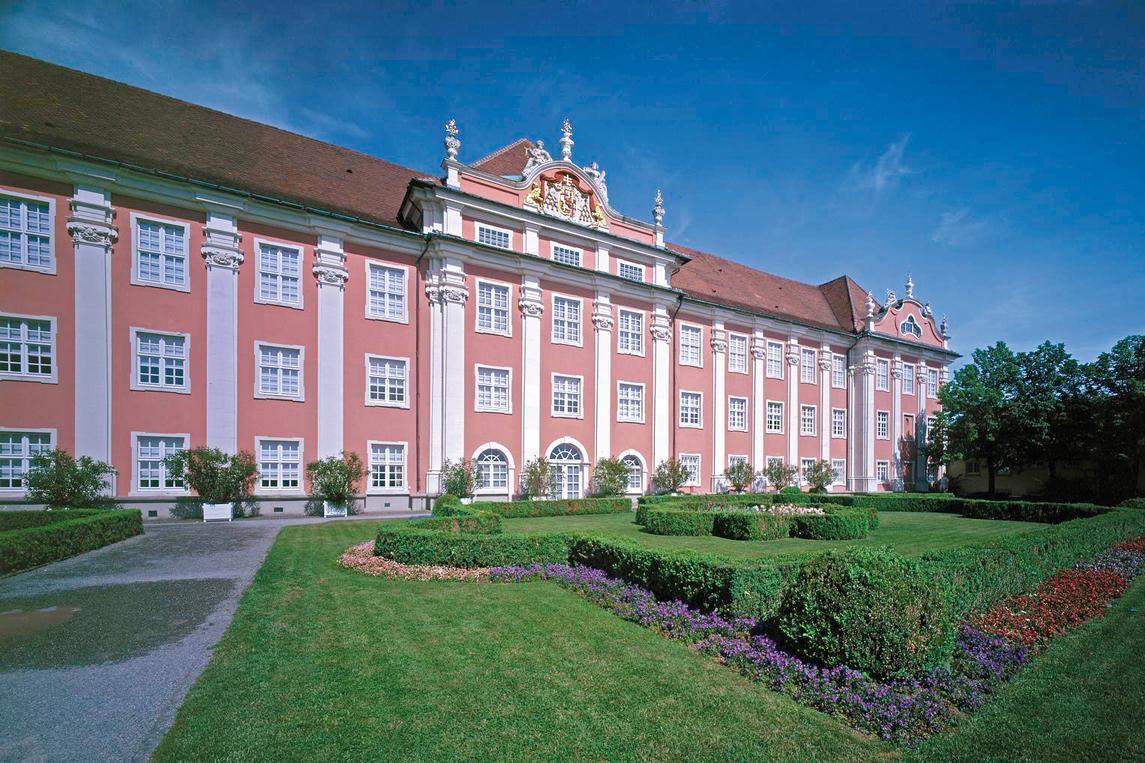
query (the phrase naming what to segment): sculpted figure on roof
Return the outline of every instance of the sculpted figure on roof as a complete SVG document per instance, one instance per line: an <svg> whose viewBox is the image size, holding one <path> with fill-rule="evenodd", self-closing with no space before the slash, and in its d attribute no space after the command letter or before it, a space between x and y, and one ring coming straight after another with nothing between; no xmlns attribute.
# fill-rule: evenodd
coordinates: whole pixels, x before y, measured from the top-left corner
<svg viewBox="0 0 1145 763"><path fill-rule="evenodd" d="M537 140L535 145L526 146L526 151L527 161L523 171L526 175L534 168L551 162L552 158L545 148L543 140Z"/></svg>

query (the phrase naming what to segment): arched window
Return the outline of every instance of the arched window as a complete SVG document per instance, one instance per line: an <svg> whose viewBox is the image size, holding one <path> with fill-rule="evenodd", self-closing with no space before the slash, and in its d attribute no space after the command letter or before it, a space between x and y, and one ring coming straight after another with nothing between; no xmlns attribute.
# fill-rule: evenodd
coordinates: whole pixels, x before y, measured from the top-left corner
<svg viewBox="0 0 1145 763"><path fill-rule="evenodd" d="M508 488L508 460L504 452L494 448L488 448L480 453L475 461L476 465L478 488L504 490Z"/></svg>
<svg viewBox="0 0 1145 763"><path fill-rule="evenodd" d="M643 491L644 483L643 466L639 457L634 454L629 454L621 458L621 463L625 465L628 469L628 491L638 493Z"/></svg>
<svg viewBox="0 0 1145 763"><path fill-rule="evenodd" d="M549 456L551 483L551 498L579 498L582 494L582 480L584 460L581 452L576 446L569 443L559 443L551 449Z"/></svg>
<svg viewBox="0 0 1145 763"><path fill-rule="evenodd" d="M911 335L920 338L922 334L922 330L912 314L907 319L900 324L900 333L907 335Z"/></svg>

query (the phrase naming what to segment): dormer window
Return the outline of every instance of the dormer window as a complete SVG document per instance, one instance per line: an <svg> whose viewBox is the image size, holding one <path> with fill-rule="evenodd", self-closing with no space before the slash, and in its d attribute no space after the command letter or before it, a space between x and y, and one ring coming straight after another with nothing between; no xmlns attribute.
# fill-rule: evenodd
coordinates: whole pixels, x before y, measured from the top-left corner
<svg viewBox="0 0 1145 763"><path fill-rule="evenodd" d="M639 282L644 282L644 270L643 266L622 260L618 260L617 269L617 275L628 280Z"/></svg>
<svg viewBox="0 0 1145 763"><path fill-rule="evenodd" d="M922 335L922 330L912 314L907 319L900 324L900 333L904 335L910 335L920 339Z"/></svg>

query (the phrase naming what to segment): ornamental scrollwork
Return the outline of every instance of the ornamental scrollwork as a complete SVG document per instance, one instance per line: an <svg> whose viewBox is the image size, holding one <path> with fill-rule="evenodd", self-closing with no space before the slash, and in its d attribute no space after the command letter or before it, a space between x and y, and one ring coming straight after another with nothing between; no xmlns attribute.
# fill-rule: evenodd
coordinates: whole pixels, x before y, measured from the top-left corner
<svg viewBox="0 0 1145 763"><path fill-rule="evenodd" d="M465 304L469 295L468 289L463 286L444 285L438 288L441 299L446 302L450 302L460 304Z"/></svg>
<svg viewBox="0 0 1145 763"><path fill-rule="evenodd" d="M728 343L726 339L716 338L712 338L710 342L713 353L727 353Z"/></svg>
<svg viewBox="0 0 1145 763"><path fill-rule="evenodd" d="M615 321L611 316L603 314L598 314L593 316L592 319L595 328L602 331L612 331L615 326Z"/></svg>
<svg viewBox="0 0 1145 763"><path fill-rule="evenodd" d="M668 342L672 340L672 331L670 327L654 325L650 327L650 333L654 340Z"/></svg>
<svg viewBox="0 0 1145 763"><path fill-rule="evenodd" d="M349 275L347 271L341 267L329 265L315 265L312 271L320 284L332 285L340 287L344 287Z"/></svg>
<svg viewBox="0 0 1145 763"><path fill-rule="evenodd" d="M110 246L118 240L118 232L115 227L109 225L78 222L68 222L67 231L76 241L105 246Z"/></svg>
<svg viewBox="0 0 1145 763"><path fill-rule="evenodd" d="M544 308L542 301L532 299L521 299L519 302L519 309L523 316L530 317L539 317L543 314Z"/></svg>
<svg viewBox="0 0 1145 763"><path fill-rule="evenodd" d="M242 253L234 250L209 247L205 247L201 250L201 254L205 262L208 267L217 267L236 270L241 266L245 259Z"/></svg>
<svg viewBox="0 0 1145 763"><path fill-rule="evenodd" d="M764 360L766 357L766 347L760 344L753 344L750 349L751 355L754 360Z"/></svg>
<svg viewBox="0 0 1145 763"><path fill-rule="evenodd" d="M793 367L799 365L800 361L800 355L796 352L789 352L786 356L787 364Z"/></svg>

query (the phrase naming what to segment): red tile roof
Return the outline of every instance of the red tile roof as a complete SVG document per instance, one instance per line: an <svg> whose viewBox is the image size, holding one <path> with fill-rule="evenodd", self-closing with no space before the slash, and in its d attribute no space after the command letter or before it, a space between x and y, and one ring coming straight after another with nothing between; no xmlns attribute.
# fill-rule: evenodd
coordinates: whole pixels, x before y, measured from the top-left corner
<svg viewBox="0 0 1145 763"><path fill-rule="evenodd" d="M0 50L0 137L57 147L329 211L395 225L410 180L429 175L364 154L135 87ZM673 286L696 298L825 328L860 331L865 310L865 293L846 275L820 286L797 282L681 245L669 244L667 248L691 258L672 278ZM521 138L477 162L474 167L498 175L521 175L531 141Z"/></svg>

